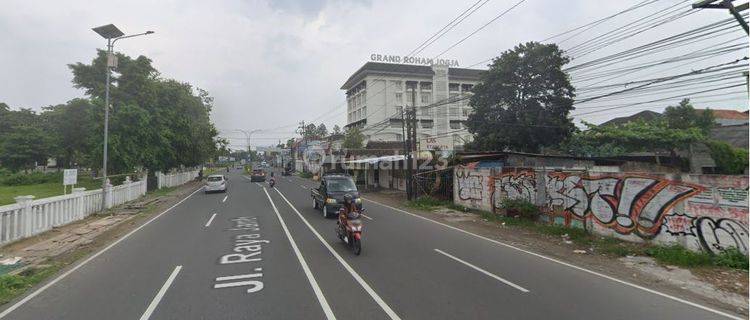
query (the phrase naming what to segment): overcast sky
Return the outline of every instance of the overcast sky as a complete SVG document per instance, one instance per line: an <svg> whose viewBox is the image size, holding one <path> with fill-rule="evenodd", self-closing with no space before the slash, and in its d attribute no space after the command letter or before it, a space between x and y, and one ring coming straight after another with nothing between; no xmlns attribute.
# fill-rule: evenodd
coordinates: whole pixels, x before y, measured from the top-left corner
<svg viewBox="0 0 750 320"><path fill-rule="evenodd" d="M431 0L427 1L379 0L340 1L310 0L254 1L248 0L172 1L47 1L5 0L0 15L0 69L3 75L0 87L0 100L14 107L40 108L82 96L82 92L71 87L71 74L66 64L91 61L97 48L102 48L106 42L90 29L112 22L128 34L154 30L156 34L118 42L116 50L131 56L147 55L164 77L189 82L208 91L215 97L214 122L227 137L242 137L229 131L239 128L248 130L287 126L255 135L255 144L268 144L292 135L293 124L302 120L310 121L326 113L325 122L330 129L334 124L345 125L344 91L339 90L342 83L374 53L404 55L476 1L472 0ZM520 42L541 39L619 11L640 1L588 0L529 0L441 57L456 59L465 67L494 56ZM704 10L596 53L608 54L729 17L724 10ZM514 4L518 0L491 0L474 14L424 51L421 56L432 57ZM597 30L605 31L681 1L664 0L627 15L561 44L565 48L595 35ZM662 74L673 74L742 57L746 51L692 64ZM586 116L586 120L598 123L612 117L636 113L649 105ZM735 109L747 109L746 97L731 101L706 102L695 106ZM743 34L737 26L736 32L714 40L718 44ZM245 141L232 139L233 146L242 146ZM696 48L712 44L701 41ZM650 107L658 111L665 106Z"/></svg>

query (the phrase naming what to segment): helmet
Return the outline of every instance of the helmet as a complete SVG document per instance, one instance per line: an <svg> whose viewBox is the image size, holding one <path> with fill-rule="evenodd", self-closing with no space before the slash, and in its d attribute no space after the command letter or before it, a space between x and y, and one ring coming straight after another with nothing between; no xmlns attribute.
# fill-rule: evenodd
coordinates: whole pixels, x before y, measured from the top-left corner
<svg viewBox="0 0 750 320"><path fill-rule="evenodd" d="M351 194L345 194L344 197L344 203L348 205L352 203L353 198Z"/></svg>

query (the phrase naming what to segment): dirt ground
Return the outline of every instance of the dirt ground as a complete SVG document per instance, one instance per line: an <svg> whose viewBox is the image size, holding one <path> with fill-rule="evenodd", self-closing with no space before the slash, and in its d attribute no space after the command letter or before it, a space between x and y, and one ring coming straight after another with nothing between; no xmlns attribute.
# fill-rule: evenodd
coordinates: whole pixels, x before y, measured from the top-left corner
<svg viewBox="0 0 750 320"><path fill-rule="evenodd" d="M651 258L638 256L616 257L593 252L593 248L588 248L572 243L561 237L543 234L517 226L507 226L497 222L484 220L479 214L443 208L428 211L405 207L405 195L400 192L366 192L365 198L404 209L409 212L465 230L476 234L592 270L623 280L691 301L742 314L748 316L748 271L715 267L705 267L685 269L674 266L662 266Z"/></svg>
<svg viewBox="0 0 750 320"><path fill-rule="evenodd" d="M155 215L170 207L198 188L198 182L191 182L163 194L148 194L140 199L111 209L103 213L92 215L86 219L55 228L36 236L10 243L0 248L2 259L13 257L20 257L23 266L9 272L13 274L18 273L26 269L44 264L59 263L68 265L89 254L95 252L136 228Z"/></svg>

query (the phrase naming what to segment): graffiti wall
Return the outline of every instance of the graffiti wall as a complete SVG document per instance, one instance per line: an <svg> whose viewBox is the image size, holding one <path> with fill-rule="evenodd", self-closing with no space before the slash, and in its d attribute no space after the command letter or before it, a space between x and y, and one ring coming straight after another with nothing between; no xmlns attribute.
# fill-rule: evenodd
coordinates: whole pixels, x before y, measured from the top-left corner
<svg viewBox="0 0 750 320"><path fill-rule="evenodd" d="M594 233L611 236L630 241L645 241L663 244L678 244L694 250L702 250L716 253L729 248L737 248L747 255L748 249L748 178L744 176L648 174L630 173L546 172L540 170L499 168L482 171L469 170L457 175L458 197L454 198L457 204L494 212L506 198L523 199L538 205L543 213L541 220L569 226L585 228Z"/></svg>
<svg viewBox="0 0 750 320"><path fill-rule="evenodd" d="M454 203L470 208L491 211L492 205L492 190L490 189L492 176L490 169L485 169L477 168L475 164L464 166L457 166L454 170Z"/></svg>

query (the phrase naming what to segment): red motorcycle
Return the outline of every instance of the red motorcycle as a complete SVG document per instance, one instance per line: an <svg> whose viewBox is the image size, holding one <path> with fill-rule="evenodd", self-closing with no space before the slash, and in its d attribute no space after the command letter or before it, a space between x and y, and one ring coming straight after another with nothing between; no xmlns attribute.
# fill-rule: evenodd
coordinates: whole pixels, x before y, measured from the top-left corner
<svg viewBox="0 0 750 320"><path fill-rule="evenodd" d="M361 246L361 236L363 225L360 218L361 212L359 211L350 211L345 219L343 212L340 212L337 230L338 237L352 249L355 255L360 255L362 249ZM342 207L341 211L346 211Z"/></svg>

